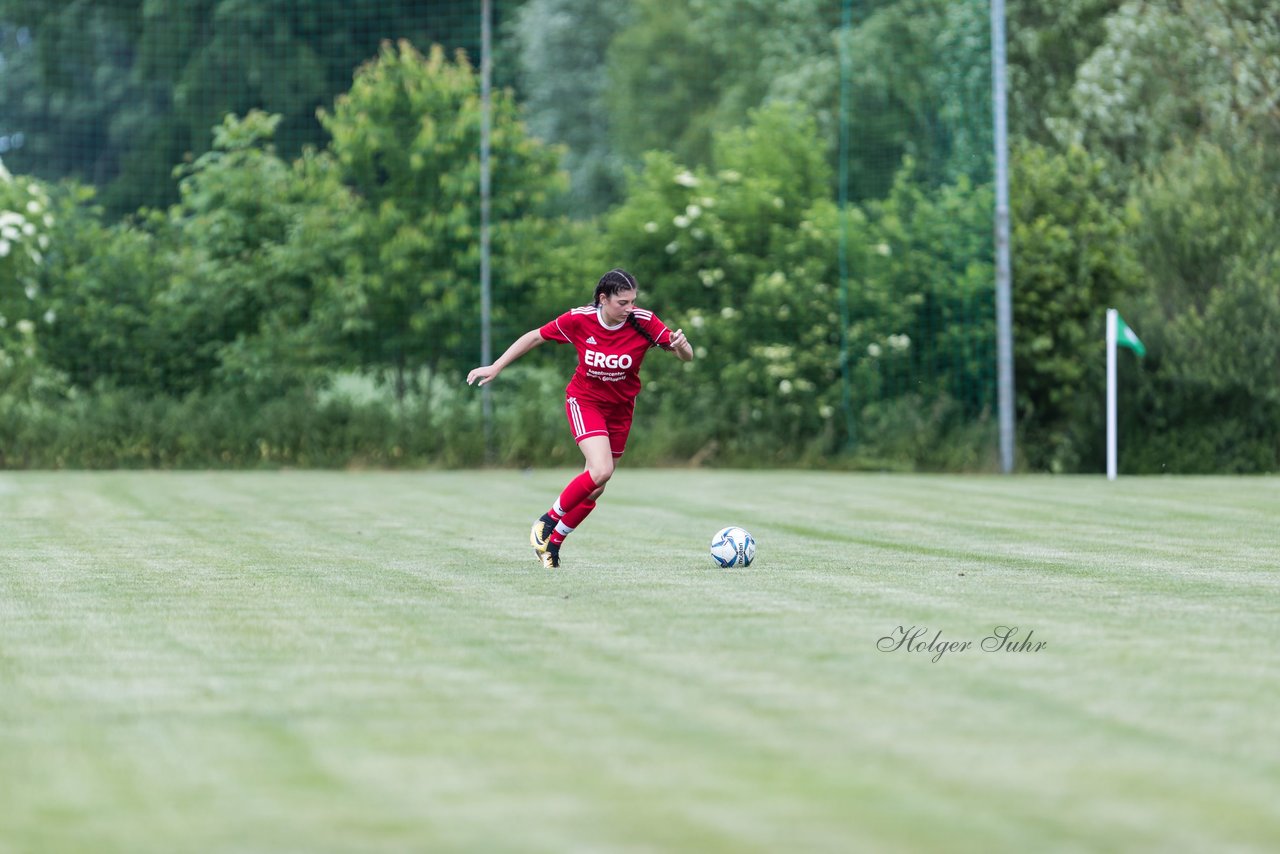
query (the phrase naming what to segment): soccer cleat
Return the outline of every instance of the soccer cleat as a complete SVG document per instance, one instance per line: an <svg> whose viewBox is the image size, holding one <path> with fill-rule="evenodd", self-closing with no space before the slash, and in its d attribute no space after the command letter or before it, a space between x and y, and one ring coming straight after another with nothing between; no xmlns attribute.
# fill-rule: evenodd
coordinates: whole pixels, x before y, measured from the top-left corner
<svg viewBox="0 0 1280 854"><path fill-rule="evenodd" d="M560 567L560 562L559 551L560 545L557 543L547 542L545 549L538 552L539 558L544 568L550 569Z"/></svg>
<svg viewBox="0 0 1280 854"><path fill-rule="evenodd" d="M555 528L556 523L547 513L534 523L531 530L530 541L532 546L539 555L547 551L548 539Z"/></svg>

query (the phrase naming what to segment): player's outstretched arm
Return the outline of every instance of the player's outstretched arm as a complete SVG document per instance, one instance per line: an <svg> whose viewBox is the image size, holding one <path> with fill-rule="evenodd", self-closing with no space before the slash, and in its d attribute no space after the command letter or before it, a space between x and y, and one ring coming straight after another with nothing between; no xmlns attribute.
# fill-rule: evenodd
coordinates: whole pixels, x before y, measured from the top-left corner
<svg viewBox="0 0 1280 854"><path fill-rule="evenodd" d="M477 382L482 386L497 377L500 372L513 362L543 342L541 334L539 329L533 329L523 335L510 345L507 349L493 364L472 369L467 376L468 386Z"/></svg>
<svg viewBox="0 0 1280 854"><path fill-rule="evenodd" d="M688 341L681 329L676 329L670 336L668 347L681 361L688 362L694 358L694 353L691 345Z"/></svg>

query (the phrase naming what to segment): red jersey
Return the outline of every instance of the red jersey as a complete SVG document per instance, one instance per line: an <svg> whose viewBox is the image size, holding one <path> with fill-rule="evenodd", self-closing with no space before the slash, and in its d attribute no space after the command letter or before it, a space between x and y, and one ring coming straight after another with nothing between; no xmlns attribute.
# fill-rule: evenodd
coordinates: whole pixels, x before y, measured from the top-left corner
<svg viewBox="0 0 1280 854"><path fill-rule="evenodd" d="M641 391L639 370L645 354L652 345L627 320L611 328L604 324L598 307L589 305L570 310L542 327L539 332L544 340L572 344L578 352L578 366L565 392L570 396L605 404L630 403ZM632 313L658 346L667 346L672 333L652 311L636 308Z"/></svg>

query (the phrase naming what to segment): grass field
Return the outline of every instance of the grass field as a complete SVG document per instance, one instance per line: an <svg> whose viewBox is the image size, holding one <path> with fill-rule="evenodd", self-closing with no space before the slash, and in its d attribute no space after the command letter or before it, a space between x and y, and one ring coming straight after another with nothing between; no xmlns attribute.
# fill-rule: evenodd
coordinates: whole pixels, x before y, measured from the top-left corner
<svg viewBox="0 0 1280 854"><path fill-rule="evenodd" d="M0 852L815 851L1280 851L1280 479L901 476L621 470L592 519L567 542L561 571L542 571L526 545L527 527L572 473L0 473ZM715 569L705 548L712 532L734 522L758 536L758 562L744 571ZM1009 650L982 650L999 626L1018 627Z"/></svg>

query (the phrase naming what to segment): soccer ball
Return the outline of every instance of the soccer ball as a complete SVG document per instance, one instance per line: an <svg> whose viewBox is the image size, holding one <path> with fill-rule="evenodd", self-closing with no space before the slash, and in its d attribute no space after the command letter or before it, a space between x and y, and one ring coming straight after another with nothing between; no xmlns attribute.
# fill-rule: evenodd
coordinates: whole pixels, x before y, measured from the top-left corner
<svg viewBox="0 0 1280 854"><path fill-rule="evenodd" d="M751 564L755 556L756 546L754 538L745 530L736 526L729 526L716 533L711 541L710 553L716 563L722 568L745 567Z"/></svg>

